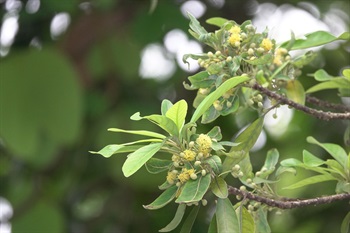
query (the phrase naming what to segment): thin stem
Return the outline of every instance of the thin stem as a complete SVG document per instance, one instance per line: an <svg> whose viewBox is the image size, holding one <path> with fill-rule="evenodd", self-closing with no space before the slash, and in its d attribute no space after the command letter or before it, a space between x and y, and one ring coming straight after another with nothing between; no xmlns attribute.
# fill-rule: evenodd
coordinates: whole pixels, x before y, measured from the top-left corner
<svg viewBox="0 0 350 233"><path fill-rule="evenodd" d="M317 106L322 107L328 108L340 111L346 112L350 112L350 107L342 104L337 104L326 102L328 101L321 100L315 97L310 96L306 96L306 101Z"/></svg>
<svg viewBox="0 0 350 233"><path fill-rule="evenodd" d="M272 207L276 207L282 209L288 209L304 207L311 205L316 205L332 203L333 202L343 200L350 200L350 193L346 193L327 196L319 197L308 199L300 200L296 199L287 199L277 200L256 195L248 191L241 191L240 189L230 186L228 188L229 194L234 195L239 195L250 200L253 200L267 205Z"/></svg>
<svg viewBox="0 0 350 233"><path fill-rule="evenodd" d="M297 103L281 95L267 89L256 83L251 87L254 89L259 91L267 96L276 100L282 104L286 104L300 111L302 111L319 119L329 121L327 120L342 119L350 119L350 112L342 113L326 112L319 110L314 109Z"/></svg>

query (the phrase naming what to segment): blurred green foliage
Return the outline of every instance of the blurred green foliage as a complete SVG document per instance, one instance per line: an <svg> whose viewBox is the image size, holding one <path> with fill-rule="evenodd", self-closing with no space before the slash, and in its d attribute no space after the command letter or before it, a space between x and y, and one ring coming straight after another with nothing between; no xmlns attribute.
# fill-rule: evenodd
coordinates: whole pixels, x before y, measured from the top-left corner
<svg viewBox="0 0 350 233"><path fill-rule="evenodd" d="M154 11L150 14L151 1L125 0L92 0L88 2L67 0L63 1L42 1L39 10L31 15L23 9L18 12L20 28L8 55L0 59L0 195L10 201L14 209L14 216L8 220L12 225L13 232L156 232L172 219L175 205L153 212L143 209L141 205L149 203L160 194L156 187L163 182L163 176L151 175L142 169L135 175L125 179L120 170L125 156L116 156L107 160L87 152L117 142L137 140L139 138L129 135L118 138L115 134L107 132L107 128L115 127L129 129L143 129L155 130L153 125L136 122L130 123L129 116L138 111L147 114L159 111L160 96L166 95L167 99L186 99L192 103L195 93L185 91L182 85L188 74L179 68L168 81L143 80L139 76L140 52L149 43L162 43L165 34L176 27L187 32L188 21L180 12L181 1L159 1ZM271 147L277 147L282 159L289 157L301 158L304 147L326 159L326 153L317 147L307 144L306 137L311 134L321 142L343 143L344 122L328 122L316 121L300 112L296 112L285 134L278 138L268 137L267 143L260 151L252 153L256 159L258 169L265 158L260 159ZM310 208L285 211L280 215L271 214L272 228L277 232L330 232L338 228L347 211L341 203ZM211 6L208 1L203 1L208 7L203 19L218 16L232 19L239 23L250 18L245 0L237 1L227 1L224 7L219 9ZM336 75L342 67L349 65L349 58L344 49L334 50L323 50L321 61L328 73ZM330 194L334 191L335 182L328 182L326 186L322 184L315 185L313 189L281 190L279 194L291 197L309 197ZM228 140L255 116L249 115L220 118L220 127L225 130L223 137ZM58 11L70 13L71 22L67 32L55 41L50 36L50 21ZM207 213L202 209L193 228L193 232L203 232L208 228ZM296 176L288 176L284 182L290 184L311 173L300 170ZM326 91L319 94L326 100L337 102L332 91ZM324 12L329 9L329 1L312 1ZM29 45L33 38L39 39L41 50ZM0 1L0 15L3 19L6 12L4 1ZM303 80L305 86L315 84L311 78ZM350 4L346 1L336 1L346 9ZM313 73L315 67L309 66L304 73ZM288 1L295 6L300 0ZM202 131L207 131L213 126L209 125ZM23 6L28 1L22 1Z"/></svg>

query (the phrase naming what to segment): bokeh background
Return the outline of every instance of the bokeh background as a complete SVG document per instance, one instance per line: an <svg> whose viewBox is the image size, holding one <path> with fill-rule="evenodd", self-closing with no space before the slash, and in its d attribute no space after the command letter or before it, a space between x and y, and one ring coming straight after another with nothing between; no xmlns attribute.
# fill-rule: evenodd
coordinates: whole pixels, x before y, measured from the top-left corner
<svg viewBox="0 0 350 233"><path fill-rule="evenodd" d="M98 150L108 144L127 142L135 137L107 132L106 128L142 129L159 130L151 124L130 121L129 117L138 110L144 115L160 112L160 102L165 98L174 101L185 98L191 104L196 93L183 89L183 82L199 68L194 62L189 68L181 62L183 54L205 52L207 48L193 40L187 32L188 26L187 12L192 12L204 26L207 18L219 16L241 23L250 18L261 32L267 27L271 30L270 37L280 42L289 39L292 30L298 36L317 30L325 30L337 35L349 29L350 2L346 0L340 1L317 0L313 1L205 0L201 1L167 0L0 0L0 182L0 232L70 232L79 233L102 232L107 233L146 232L156 232L172 219L176 206L172 204L160 210L150 211L143 209L142 204L148 204L161 193L156 186L162 184L166 175L150 175L143 169L128 179L122 176L121 167L126 156L119 155L106 159L101 156L89 154L89 150ZM302 150L306 148L324 159L330 156L315 146L306 143L306 137L311 135L320 141L336 143L344 146L343 136L347 121L324 122L287 108L279 110L277 121L268 116L265 120L265 128L251 154L254 168L260 169L268 149L275 147L280 151L281 159L290 157L301 158ZM338 232L342 219L349 210L347 201L333 204L279 212L272 212L269 217L273 232ZM333 75L339 75L342 68L349 66L349 43L334 43L328 46L316 49L320 56L304 69L301 81L307 88L315 82L307 75L322 67ZM221 126L226 140L230 140L238 131L257 116L252 112L235 116L222 117L215 123ZM335 182L328 182L290 191L279 190L279 194L290 197L313 197L334 193ZM192 232L206 232L214 204L202 209ZM318 97L337 103L341 101L334 90L319 92ZM290 175L281 181L281 185L291 183L313 173L300 170L296 176ZM213 124L199 128L205 133ZM240 186L239 182L231 180L232 185ZM207 30L215 30L213 26L207 25Z"/></svg>

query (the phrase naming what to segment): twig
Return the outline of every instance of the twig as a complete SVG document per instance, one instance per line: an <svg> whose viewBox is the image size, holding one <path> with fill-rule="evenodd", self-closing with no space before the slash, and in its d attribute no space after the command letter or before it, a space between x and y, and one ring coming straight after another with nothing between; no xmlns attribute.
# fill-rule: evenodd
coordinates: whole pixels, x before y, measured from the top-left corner
<svg viewBox="0 0 350 233"><path fill-rule="evenodd" d="M328 108L345 112L350 112L350 107L342 104L338 104L330 103L326 101L321 100L315 97L310 96L306 96L306 101L315 105L320 106L318 107L323 107Z"/></svg>
<svg viewBox="0 0 350 233"><path fill-rule="evenodd" d="M350 112L342 113L326 112L319 110L314 109L297 103L281 95L271 91L267 89L256 83L251 87L254 89L259 91L267 96L276 100L282 104L286 104L298 110L302 111L319 119L329 121L327 120L340 119L350 119Z"/></svg>
<svg viewBox="0 0 350 233"><path fill-rule="evenodd" d="M309 206L310 205L316 205L332 203L333 202L343 200L350 200L350 193L339 194L328 196L314 198L302 200L276 200L256 195L251 193L252 192L245 191L241 191L240 189L230 186L228 188L229 193L233 195L240 195L250 200L253 200L267 205L272 207L276 207L282 209L289 209Z"/></svg>

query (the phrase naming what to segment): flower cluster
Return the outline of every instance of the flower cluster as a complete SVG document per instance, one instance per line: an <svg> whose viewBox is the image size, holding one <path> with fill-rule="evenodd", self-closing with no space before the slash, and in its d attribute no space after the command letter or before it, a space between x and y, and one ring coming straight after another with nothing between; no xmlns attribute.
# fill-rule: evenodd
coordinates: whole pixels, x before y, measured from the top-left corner
<svg viewBox="0 0 350 233"><path fill-rule="evenodd" d="M168 172L166 178L167 182L171 185L176 184L177 186L181 186L189 180L191 179L196 180L197 178L197 174L201 174L203 176L207 175L207 170L203 165L208 157L212 156L211 152L212 140L208 135L204 134L200 134L196 140L189 142L186 149L179 153L172 155L172 161L173 163Z"/></svg>

